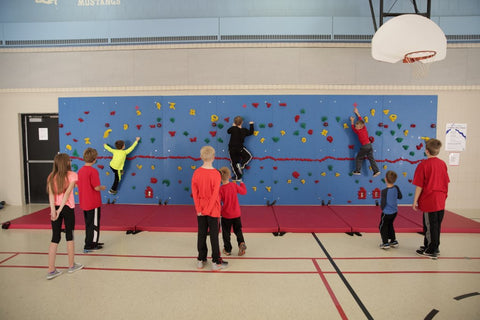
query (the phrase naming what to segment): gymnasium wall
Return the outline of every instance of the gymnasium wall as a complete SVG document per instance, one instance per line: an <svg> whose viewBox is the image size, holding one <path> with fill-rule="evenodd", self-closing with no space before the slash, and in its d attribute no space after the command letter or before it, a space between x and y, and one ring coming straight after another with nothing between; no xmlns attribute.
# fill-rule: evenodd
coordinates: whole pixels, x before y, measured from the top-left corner
<svg viewBox="0 0 480 320"><path fill-rule="evenodd" d="M395 170L399 176L397 183L405 193L401 203L411 203L414 197L411 182L416 165L424 156L425 140L436 135L437 96L323 95L236 95L232 96L172 96L73 98L59 98L60 148L73 158L72 166L75 171L81 167L83 150L88 147L96 148L101 153L96 167L100 172L102 183L110 186L114 180L108 165L112 155L102 147L105 142L113 148L115 140L125 140L127 149L139 135L142 142L129 156L118 194L113 196L103 191L104 202L114 201L118 203L156 203L167 201L174 204L192 204L190 182L194 170L202 164L199 158L199 149L205 145L211 145L217 150L215 167L229 166L228 144L229 138L227 131L236 115L243 116L247 128L249 120L256 122L254 135L246 138L245 144L254 157L245 171L244 178L250 192L240 200L245 204L263 204L275 201L279 204L305 205L310 204L374 204L380 200L380 192L385 186L383 176L374 178L368 163L364 161L362 176L352 176L355 155L360 145L350 126L353 107L357 106L366 120L380 171Z"/></svg>
<svg viewBox="0 0 480 320"><path fill-rule="evenodd" d="M479 177L476 167L479 156L480 129L474 125L479 114L477 104L480 98L480 48L474 45L449 47L446 60L431 67L429 78L419 80L413 79L409 69L401 65L390 65L372 61L369 47L362 45L342 45L328 46L305 44L245 44L229 46L181 46L92 48L32 49L0 50L0 65L2 72L0 79L0 132L4 151L0 160L1 171L0 197L11 204L24 204L20 113L45 113L58 112L58 98L173 96L249 96L256 95L269 96L292 95L359 96L438 96L437 121L437 136L442 139L446 122L468 123L467 150L461 153L460 166L449 166L451 181L447 209L478 208L475 191L480 187ZM353 102L349 102L342 114L350 113ZM439 157L448 161L448 152L442 151ZM254 119L258 125L261 120Z"/></svg>

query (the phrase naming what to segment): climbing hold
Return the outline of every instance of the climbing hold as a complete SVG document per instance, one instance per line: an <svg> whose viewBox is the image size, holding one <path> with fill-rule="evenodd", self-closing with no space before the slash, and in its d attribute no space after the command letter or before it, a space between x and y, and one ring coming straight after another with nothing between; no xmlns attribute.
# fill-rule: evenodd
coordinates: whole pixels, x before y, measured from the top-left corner
<svg viewBox="0 0 480 320"><path fill-rule="evenodd" d="M283 137L286 133L284 130L281 130L280 132Z"/></svg>
<svg viewBox="0 0 480 320"><path fill-rule="evenodd" d="M395 135L395 131L393 130L391 130L390 133L392 136Z"/></svg>
<svg viewBox="0 0 480 320"><path fill-rule="evenodd" d="M260 125L259 123L259 128L265 128L265 124L261 123Z"/></svg>
<svg viewBox="0 0 480 320"><path fill-rule="evenodd" d="M401 143L403 140L403 138L398 137L397 139L396 137L396 141L399 143Z"/></svg>
<svg viewBox="0 0 480 320"><path fill-rule="evenodd" d="M175 121L175 118L171 118L168 120L172 123L176 122Z"/></svg>
<svg viewBox="0 0 480 320"><path fill-rule="evenodd" d="M192 115L192 116L196 115L196 113L195 109L190 109L190 113L189 111L190 115Z"/></svg>
<svg viewBox="0 0 480 320"><path fill-rule="evenodd" d="M263 144L265 140L266 139L262 137L260 140L261 143Z"/></svg>
<svg viewBox="0 0 480 320"><path fill-rule="evenodd" d="M150 180L151 183L154 184L158 182L159 181L155 178L153 176Z"/></svg>
<svg viewBox="0 0 480 320"><path fill-rule="evenodd" d="M169 131L170 136L173 137L175 136L176 132L177 131Z"/></svg>
<svg viewBox="0 0 480 320"><path fill-rule="evenodd" d="M107 129L104 133L103 138L107 138L112 131L112 129Z"/></svg>
<svg viewBox="0 0 480 320"><path fill-rule="evenodd" d="M313 130L311 129L309 129L307 133L310 135L312 135L313 134Z"/></svg>
<svg viewBox="0 0 480 320"><path fill-rule="evenodd" d="M300 118L299 114L298 116L297 114L294 119L295 119L295 122L298 122Z"/></svg>
<svg viewBox="0 0 480 320"><path fill-rule="evenodd" d="M407 129L405 129L404 132L403 132L405 136L408 136L409 130Z"/></svg>
<svg viewBox="0 0 480 320"><path fill-rule="evenodd" d="M163 181L162 179L162 184L166 185L167 187L170 186L170 180L166 179L164 179Z"/></svg>
<svg viewBox="0 0 480 320"><path fill-rule="evenodd" d="M91 144L90 139L89 137L85 138L84 137L85 144Z"/></svg>
<svg viewBox="0 0 480 320"><path fill-rule="evenodd" d="M173 102L169 102L169 108L175 110L175 106L177 104Z"/></svg>
<svg viewBox="0 0 480 320"><path fill-rule="evenodd" d="M140 170L141 170L143 166L141 164L137 164L136 167Z"/></svg>
<svg viewBox="0 0 480 320"><path fill-rule="evenodd" d="M328 132L328 130L324 129L323 129L321 133L323 136L327 136Z"/></svg>
<svg viewBox="0 0 480 320"><path fill-rule="evenodd" d="M391 114L389 117L389 119L393 122L397 119L397 115L395 114Z"/></svg>
<svg viewBox="0 0 480 320"><path fill-rule="evenodd" d="M404 145L402 146L404 150L408 150L409 146L408 145Z"/></svg>
<svg viewBox="0 0 480 320"><path fill-rule="evenodd" d="M217 132L215 131L211 131L209 132L212 137L215 137Z"/></svg>
<svg viewBox="0 0 480 320"><path fill-rule="evenodd" d="M370 112L372 116L375 116L375 111L376 113L375 109L371 109Z"/></svg>
<svg viewBox="0 0 480 320"><path fill-rule="evenodd" d="M332 136L328 136L327 139L328 142L331 143L333 142L333 137Z"/></svg>
<svg viewBox="0 0 480 320"><path fill-rule="evenodd" d="M278 142L279 141L279 137L272 137L272 139L274 142Z"/></svg>
<svg viewBox="0 0 480 320"><path fill-rule="evenodd" d="M183 134L184 136L188 136L190 134L186 131L184 131Z"/></svg>
<svg viewBox="0 0 480 320"><path fill-rule="evenodd" d="M156 101L156 106L159 111L161 108L161 103L157 102Z"/></svg>
<svg viewBox="0 0 480 320"><path fill-rule="evenodd" d="M382 132L381 131L377 131L374 133L378 136L381 136L382 134Z"/></svg>
<svg viewBox="0 0 480 320"><path fill-rule="evenodd" d="M302 137L301 140L302 143L304 143L308 140L304 137Z"/></svg>
<svg viewBox="0 0 480 320"><path fill-rule="evenodd" d="M155 138L151 137L153 138L150 138L152 144L153 142L154 144Z"/></svg>
<svg viewBox="0 0 480 320"><path fill-rule="evenodd" d="M384 111L383 109L383 112L386 116L388 114L390 110L389 109L385 109Z"/></svg>
<svg viewBox="0 0 480 320"><path fill-rule="evenodd" d="M124 124L123 127L124 130L127 130L129 126L127 125L129 124Z"/></svg>
<svg viewBox="0 0 480 320"><path fill-rule="evenodd" d="M305 129L306 127L306 123L301 123L300 126L301 128Z"/></svg>

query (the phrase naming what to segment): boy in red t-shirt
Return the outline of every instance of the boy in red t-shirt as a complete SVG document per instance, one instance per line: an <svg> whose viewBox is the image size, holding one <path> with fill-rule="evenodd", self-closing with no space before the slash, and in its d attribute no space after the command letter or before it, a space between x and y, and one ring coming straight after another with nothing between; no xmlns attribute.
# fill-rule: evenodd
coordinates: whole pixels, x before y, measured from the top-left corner
<svg viewBox="0 0 480 320"><path fill-rule="evenodd" d="M96 159L98 154L96 149L88 148L84 152L83 157L85 164L78 172L78 178L79 202L80 206L84 212L85 226L85 239L84 252L88 252L94 250L102 249L104 243L99 243L100 223L100 211L102 203L100 191L106 190L105 186L101 185L98 171L92 166L96 163Z"/></svg>
<svg viewBox="0 0 480 320"><path fill-rule="evenodd" d="M373 156L373 150L364 121L360 115L357 107L354 107L354 112L358 118L356 122L354 122L355 118L356 117L350 116L352 130L356 133L358 137L361 144L360 150L357 154L356 159L356 169L351 173L354 175L361 175L361 166L366 155L373 171L373 177L380 175L379 169Z"/></svg>
<svg viewBox="0 0 480 320"><path fill-rule="evenodd" d="M245 195L247 191L245 184L241 181L239 186L236 182L229 182L231 174L230 170L226 167L222 167L220 170L222 180L222 184L220 188L220 198L223 204L221 211L221 222L224 247L223 253L228 256L231 255L232 245L230 240L231 238L231 231L232 227L237 239L239 249L238 254L239 256L243 256L247 247L246 247L242 231L241 216L240 207L237 194Z"/></svg>
<svg viewBox="0 0 480 320"><path fill-rule="evenodd" d="M208 250L206 240L209 233L212 251L212 270L215 271L223 269L229 264L220 257L220 253L218 237L219 229L219 220L221 208L219 194L220 185L221 179L219 171L213 167L213 162L215 158L215 149L210 146L203 146L200 151L200 156L203 161L203 165L194 171L191 183L192 196L194 201L198 224L197 243L198 254L197 261L197 268L200 269L204 268L207 258Z"/></svg>
<svg viewBox="0 0 480 320"><path fill-rule="evenodd" d="M415 252L419 255L431 258L436 259L439 253L441 223L443 219L446 199L448 194L448 183L450 182L445 162L437 157L441 148L442 144L438 139L430 139L426 142L425 151L427 158L418 165L415 171L413 183L416 187L413 204L413 210L419 209L423 212L424 244Z"/></svg>

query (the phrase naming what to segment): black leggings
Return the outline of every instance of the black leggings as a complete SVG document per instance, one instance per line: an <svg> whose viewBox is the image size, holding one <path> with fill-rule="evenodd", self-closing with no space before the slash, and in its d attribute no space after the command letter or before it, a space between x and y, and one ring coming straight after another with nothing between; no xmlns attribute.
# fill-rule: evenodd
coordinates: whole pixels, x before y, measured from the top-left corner
<svg viewBox="0 0 480 320"><path fill-rule="evenodd" d="M62 222L64 219L66 238L67 241L73 241L73 233L75 225L75 220L74 209L67 206L64 206L58 217L55 221L51 221L52 231L52 238L51 242L59 244L61 237ZM56 206L55 209L58 210L59 206Z"/></svg>

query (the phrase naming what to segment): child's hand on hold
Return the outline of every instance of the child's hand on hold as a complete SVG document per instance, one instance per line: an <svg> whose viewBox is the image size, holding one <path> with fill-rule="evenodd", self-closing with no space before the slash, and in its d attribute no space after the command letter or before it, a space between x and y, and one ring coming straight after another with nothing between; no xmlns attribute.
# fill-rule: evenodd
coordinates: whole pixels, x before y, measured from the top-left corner
<svg viewBox="0 0 480 320"><path fill-rule="evenodd" d="M140 137L136 137L136 141L139 141L140 139Z"/></svg>

